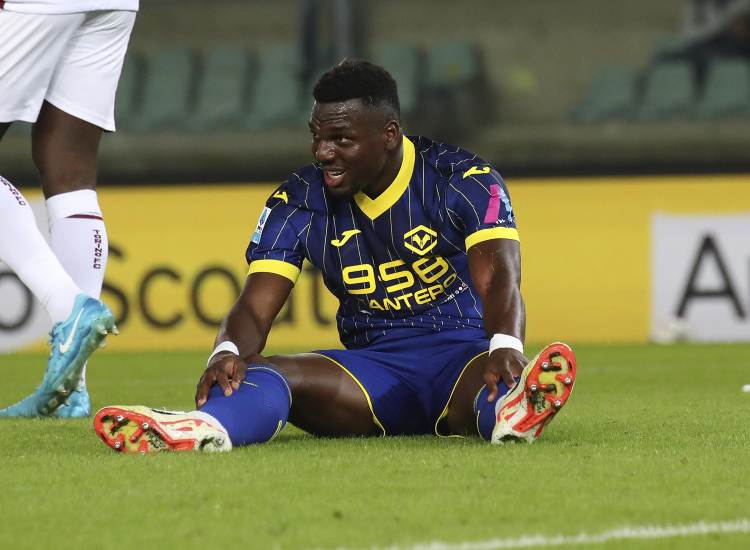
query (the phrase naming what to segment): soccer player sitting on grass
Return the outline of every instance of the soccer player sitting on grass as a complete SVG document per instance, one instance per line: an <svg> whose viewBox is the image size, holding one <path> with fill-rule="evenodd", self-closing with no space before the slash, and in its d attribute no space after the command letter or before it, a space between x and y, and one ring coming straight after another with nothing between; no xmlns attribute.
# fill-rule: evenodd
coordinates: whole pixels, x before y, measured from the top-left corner
<svg viewBox="0 0 750 550"><path fill-rule="evenodd" d="M384 69L364 61L344 61L322 76L315 86L310 126L315 163L293 174L272 194L263 211L246 253L250 268L244 288L223 323L196 394L197 412L160 411L144 407L106 407L95 414L95 430L104 442L118 451L197 450L228 450L236 446L268 441L281 431L287 420L305 431L322 436L359 436L413 434L478 435L495 443L518 439L533 441L569 397L575 377L575 358L567 344L551 344L530 362L523 355L525 312L520 290L520 252L515 220L505 183L490 165L466 151L421 137L402 135L396 83ZM344 350L326 350L290 356L261 357L272 323L289 296L305 259L320 269L326 286L341 301L336 319Z"/></svg>

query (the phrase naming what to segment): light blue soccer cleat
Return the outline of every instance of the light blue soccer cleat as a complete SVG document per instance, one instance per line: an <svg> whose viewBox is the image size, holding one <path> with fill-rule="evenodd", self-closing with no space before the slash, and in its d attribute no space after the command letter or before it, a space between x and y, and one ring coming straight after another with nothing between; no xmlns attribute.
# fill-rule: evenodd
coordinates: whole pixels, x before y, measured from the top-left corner
<svg viewBox="0 0 750 550"><path fill-rule="evenodd" d="M83 368L88 358L102 343L109 332L117 333L113 315L107 306L98 300L80 293L75 300L72 312L66 320L55 324L50 333L50 342L51 350L46 371L41 384L34 393L15 404L0 411L0 417L34 417L52 415L80 385ZM76 407L81 407L83 399L76 398L75 403Z"/></svg>
<svg viewBox="0 0 750 550"><path fill-rule="evenodd" d="M82 418L89 417L91 413L91 401L85 384L80 383L78 387L71 393L66 402L57 408L51 415L57 418Z"/></svg>

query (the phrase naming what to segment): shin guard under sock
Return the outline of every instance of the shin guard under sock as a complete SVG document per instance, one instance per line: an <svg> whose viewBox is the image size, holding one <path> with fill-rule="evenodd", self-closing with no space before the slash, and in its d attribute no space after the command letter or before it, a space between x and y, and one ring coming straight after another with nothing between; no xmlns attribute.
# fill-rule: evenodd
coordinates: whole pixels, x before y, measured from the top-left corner
<svg viewBox="0 0 750 550"><path fill-rule="evenodd" d="M208 400L200 410L216 419L227 432L233 445L238 446L269 441L282 430L287 420L291 404L291 393L285 378L279 373L263 365L249 365L245 377L238 390L236 390L227 398L217 384L210 389Z"/></svg>

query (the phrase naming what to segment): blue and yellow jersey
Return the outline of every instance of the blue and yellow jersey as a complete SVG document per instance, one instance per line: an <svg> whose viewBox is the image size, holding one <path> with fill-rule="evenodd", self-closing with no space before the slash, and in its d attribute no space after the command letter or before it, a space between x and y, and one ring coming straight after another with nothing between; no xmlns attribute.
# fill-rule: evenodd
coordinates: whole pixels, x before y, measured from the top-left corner
<svg viewBox="0 0 750 550"><path fill-rule="evenodd" d="M267 201L246 253L250 273L267 272L278 274L295 282L305 259L321 270L325 285L340 301L337 323L342 343L348 348L362 348L385 336L392 337L399 328L423 329L427 332L470 328L483 329L481 301L470 279L466 250L479 242L497 238L519 240L507 187L496 170L477 156L460 149L419 137L405 138L403 142L403 161L397 177L383 193L373 200L362 192L347 200L333 197L326 190L321 168L311 165L291 175Z"/></svg>

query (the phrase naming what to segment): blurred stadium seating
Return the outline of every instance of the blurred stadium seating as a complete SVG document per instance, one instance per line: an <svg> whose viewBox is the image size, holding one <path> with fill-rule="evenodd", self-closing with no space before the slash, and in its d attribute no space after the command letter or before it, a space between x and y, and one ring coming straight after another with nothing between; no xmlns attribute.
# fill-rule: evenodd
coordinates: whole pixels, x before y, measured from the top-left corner
<svg viewBox="0 0 750 550"><path fill-rule="evenodd" d="M423 54L418 47L413 44L394 42L396 43L381 43L373 48L373 62L388 68L398 85L402 114L409 119L414 117L420 106L420 98L423 94L424 80L424 69Z"/></svg>
<svg viewBox="0 0 750 550"><path fill-rule="evenodd" d="M701 99L696 107L696 116L708 119L720 119L738 116L750 117L750 64L747 60L731 59L729 60L715 60L711 66L708 79Z"/></svg>
<svg viewBox="0 0 750 550"><path fill-rule="evenodd" d="M251 130L293 126L296 122L299 127L305 128L300 124L303 120L300 116L302 96L302 83L299 77L300 71L300 62L298 53L294 45L280 45L264 48L258 55L259 61L252 94L252 99L242 125Z"/></svg>
<svg viewBox="0 0 750 550"><path fill-rule="evenodd" d="M464 6L447 0L363 1L366 17L366 55L391 70L399 84L405 130L464 145L493 162L507 175L645 172L737 171L750 168L750 66L747 58L714 59L701 75L680 55L688 43L679 30L684 0L634 0L625 4L578 0L562 3L546 0L527 4L501 0L476 0ZM333 35L331 12L322 11L319 39L324 45L315 68L306 70L300 44L300 1L215 0L210 11L198 0L149 0L139 15L119 87L116 111L119 132L102 140L101 171L102 182L213 181L275 179L308 160L306 121L311 103L310 83L302 75L319 73L336 60L327 44ZM24 125L15 125L0 149L5 174L22 184L35 182Z"/></svg>
<svg viewBox="0 0 750 550"><path fill-rule="evenodd" d="M636 69L623 66L610 66L602 68L594 77L584 98L571 112L571 119L578 122L595 122L621 120L632 121L636 120L649 121L671 120L675 119L715 121L750 117L750 59L738 58L720 58L711 61L706 82L701 86L696 78L694 69L688 61L678 60L656 63L639 75Z"/></svg>
<svg viewBox="0 0 750 550"><path fill-rule="evenodd" d="M693 80L692 70L689 64L683 61L674 61L656 65L647 76L644 91L639 108L638 117L642 120L662 120L689 116L695 103L696 93L696 87Z"/></svg>
<svg viewBox="0 0 750 550"><path fill-rule="evenodd" d="M196 84L196 58L188 47L176 46L155 52L146 61L144 71L138 74L145 75L143 82L135 87L142 90L140 103L136 105L133 114L133 120L128 122L133 129L147 131L168 129L181 130L194 113L192 100L194 96L192 92Z"/></svg>
<svg viewBox="0 0 750 550"><path fill-rule="evenodd" d="M583 101L575 107L572 113L573 120L583 122L590 122L606 120L631 119L634 115L636 108L637 78L636 71L626 66L613 65L601 68L594 77Z"/></svg>
<svg viewBox="0 0 750 550"><path fill-rule="evenodd" d="M118 93L117 115L123 130L149 133L189 129L201 132L224 132L228 130L264 130L280 128L304 128L309 114L310 92L300 78L302 60L294 44L269 45L257 51L251 51L239 45L216 44L200 50L178 45L164 50L132 51L128 53ZM403 116L426 125L432 116L419 117L429 112L444 113L446 109L464 114L464 123L480 122L478 96L483 90L483 72L478 44L457 39L424 50L415 44L400 42L373 44L373 60L389 69L398 82ZM440 116L446 120L453 126L451 118ZM480 109L486 113L486 103Z"/></svg>
<svg viewBox="0 0 750 550"><path fill-rule="evenodd" d="M241 46L219 45L204 55L196 88L194 108L187 120L187 126L193 131L215 131L219 129L236 129L245 113L250 81L250 71L255 69L251 58Z"/></svg>

